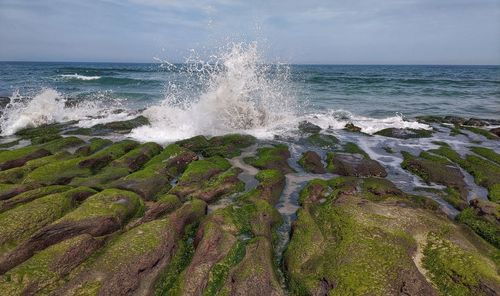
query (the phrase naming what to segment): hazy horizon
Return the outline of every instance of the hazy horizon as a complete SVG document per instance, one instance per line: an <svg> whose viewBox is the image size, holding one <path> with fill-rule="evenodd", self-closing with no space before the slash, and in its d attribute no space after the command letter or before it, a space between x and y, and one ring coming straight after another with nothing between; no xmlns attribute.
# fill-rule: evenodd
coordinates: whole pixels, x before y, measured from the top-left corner
<svg viewBox="0 0 500 296"><path fill-rule="evenodd" d="M366 0L351 1L341 0L334 1L314 0L307 3L299 1L246 2L221 0L201 1L157 0L135 0L121 1L111 0L71 1L53 0L42 3L32 0L0 0L0 61L55 62L88 62L151 63L158 59L176 63L183 62L193 49L203 57L209 55L229 42L248 42L257 40L268 62L278 61L292 64L313 65L500 65L500 2L493 0L461 1L443 0L392 0L374 4Z"/></svg>

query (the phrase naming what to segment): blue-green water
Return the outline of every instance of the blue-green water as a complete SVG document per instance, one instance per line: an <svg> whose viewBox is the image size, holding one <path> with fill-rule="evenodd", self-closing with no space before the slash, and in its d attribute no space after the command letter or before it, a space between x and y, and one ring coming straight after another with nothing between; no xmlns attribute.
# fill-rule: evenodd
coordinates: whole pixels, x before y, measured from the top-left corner
<svg viewBox="0 0 500 296"><path fill-rule="evenodd" d="M80 120L79 126L89 126L96 123L129 118L140 113L150 119L152 127L132 136L144 140L168 141L199 134L215 134L246 131L260 137L270 137L296 126L300 120L309 120L324 128L341 129L348 122L353 122L369 134L386 127L421 127L410 119L420 115L451 115L495 119L500 119L500 66L418 66L330 65L266 65L241 49L231 51L217 64L177 64L68 63L0 62L1 131L5 136L25 127L60 121Z"/></svg>
<svg viewBox="0 0 500 296"><path fill-rule="evenodd" d="M442 115L455 115L500 119L500 66L399 66L345 65L292 65L290 69L290 81L298 100L309 100L309 107L321 110L334 109L346 110L359 115L378 117L392 116L397 113L409 116L437 114ZM165 95L165 86L170 81L181 81L185 79L186 73L170 70L159 64L87 63L61 63L1 62L0 67L0 96L8 97L17 90L24 96L34 96L44 87L50 87L70 98L93 98L100 96L123 99L137 106L146 105L162 99Z"/></svg>

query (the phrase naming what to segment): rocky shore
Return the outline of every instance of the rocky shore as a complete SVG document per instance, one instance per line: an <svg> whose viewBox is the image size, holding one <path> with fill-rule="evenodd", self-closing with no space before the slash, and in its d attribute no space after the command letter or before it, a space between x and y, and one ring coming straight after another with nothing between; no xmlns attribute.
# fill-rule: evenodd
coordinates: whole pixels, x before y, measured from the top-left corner
<svg viewBox="0 0 500 296"><path fill-rule="evenodd" d="M20 130L15 136L0 140L0 295L11 295L500 295L500 143L498 122L454 117L418 117L433 128L424 130L384 129L371 137L351 123L341 132L325 130L309 122L299 123L294 137L278 136L273 140L259 140L249 135L233 134L212 137L198 136L162 146L156 143L140 143L125 137L133 128L149 123L141 116L131 120L101 124L88 128L78 128L73 121ZM382 139L376 148L366 149L364 143L373 139ZM466 142L466 150L455 150L454 139ZM401 176L418 180L422 186L407 183Z"/></svg>

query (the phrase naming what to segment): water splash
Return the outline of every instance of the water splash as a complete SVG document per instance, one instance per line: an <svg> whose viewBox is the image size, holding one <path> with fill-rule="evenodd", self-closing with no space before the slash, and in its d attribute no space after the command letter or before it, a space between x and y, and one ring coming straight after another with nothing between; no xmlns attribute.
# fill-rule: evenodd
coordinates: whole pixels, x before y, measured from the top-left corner
<svg viewBox="0 0 500 296"><path fill-rule="evenodd" d="M223 49L221 54L211 56L206 62L194 54L188 58L181 70L187 77L181 85L170 82L167 86L166 98L159 104L148 108L142 113L150 119L151 125L138 128L132 131L131 136L140 140L147 141L167 142L201 134L208 135L216 135L234 132L240 132L252 134L262 137L270 136L279 128L296 121L296 108L297 104L288 82L289 67L284 65L266 65L256 43L235 43Z"/></svg>
<svg viewBox="0 0 500 296"><path fill-rule="evenodd" d="M37 127L45 124L49 124L58 122L77 121L79 126L85 127L104 122L127 118L128 112L115 112L115 108L120 106L118 101L109 101L109 104L104 104L103 100L68 101L67 99L63 98L62 94L51 88L44 88L37 94L31 98L22 96L18 90L14 92L0 117L0 136L6 136L11 135L24 128ZM110 105L115 107L110 109Z"/></svg>

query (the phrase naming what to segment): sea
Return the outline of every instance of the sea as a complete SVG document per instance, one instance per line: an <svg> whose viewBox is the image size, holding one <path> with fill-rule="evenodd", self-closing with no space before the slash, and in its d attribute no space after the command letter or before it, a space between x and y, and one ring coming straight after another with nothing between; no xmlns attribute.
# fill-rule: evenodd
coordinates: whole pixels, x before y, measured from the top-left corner
<svg viewBox="0 0 500 296"><path fill-rule="evenodd" d="M450 115L481 118L500 119L500 66L383 65L298 65L283 63L264 63L261 53L256 46L237 44L216 56L206 60L187 58L185 63L175 64L166 62L148 63L16 62L0 62L0 127L2 135L11 135L21 128L60 121L79 120L81 126L123 119L140 114L150 118L151 128L133 132L131 136L142 140L171 141L199 134L215 135L223 133L245 131L259 137L271 137L295 127L302 120L308 120L325 128L340 129L348 122L354 123L370 134L387 127L423 127L412 119L422 115Z"/></svg>

